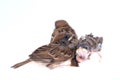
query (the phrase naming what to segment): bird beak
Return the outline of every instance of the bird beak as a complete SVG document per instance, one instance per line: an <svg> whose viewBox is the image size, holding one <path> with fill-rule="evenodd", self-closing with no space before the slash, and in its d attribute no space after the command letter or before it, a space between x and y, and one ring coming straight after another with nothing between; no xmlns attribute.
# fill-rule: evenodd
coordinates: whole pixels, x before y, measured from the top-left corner
<svg viewBox="0 0 120 80"><path fill-rule="evenodd" d="M76 56L77 54L76 59L79 63L80 62L83 60L87 59L89 54L89 51L87 49L80 47L76 50Z"/></svg>

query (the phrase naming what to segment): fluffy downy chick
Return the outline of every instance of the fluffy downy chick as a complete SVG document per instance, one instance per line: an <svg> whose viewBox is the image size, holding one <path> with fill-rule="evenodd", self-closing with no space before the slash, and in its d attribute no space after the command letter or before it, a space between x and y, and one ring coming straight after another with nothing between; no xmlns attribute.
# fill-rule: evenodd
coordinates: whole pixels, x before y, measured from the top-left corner
<svg viewBox="0 0 120 80"><path fill-rule="evenodd" d="M79 40L76 52L76 54L73 59L72 62L73 60L74 66L79 66L78 63L80 63L84 60L90 59L90 57L93 53L97 53L101 59L101 57L102 57L99 52L101 51L103 41L103 37L95 37L91 34L89 34L85 36L82 36Z"/></svg>

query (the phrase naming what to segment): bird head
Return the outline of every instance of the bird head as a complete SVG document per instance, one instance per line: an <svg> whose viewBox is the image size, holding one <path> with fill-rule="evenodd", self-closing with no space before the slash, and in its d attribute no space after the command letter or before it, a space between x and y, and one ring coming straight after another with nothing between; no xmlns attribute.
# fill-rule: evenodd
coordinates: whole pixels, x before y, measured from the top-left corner
<svg viewBox="0 0 120 80"><path fill-rule="evenodd" d="M87 59L89 55L93 52L97 52L101 50L102 45L103 41L103 37L95 37L91 34L89 34L85 36L82 36L79 40L76 52L77 57L77 61L80 62L79 60L82 59Z"/></svg>
<svg viewBox="0 0 120 80"><path fill-rule="evenodd" d="M62 20L58 20L55 22L56 30L57 28L66 27L70 25L66 22L68 21Z"/></svg>

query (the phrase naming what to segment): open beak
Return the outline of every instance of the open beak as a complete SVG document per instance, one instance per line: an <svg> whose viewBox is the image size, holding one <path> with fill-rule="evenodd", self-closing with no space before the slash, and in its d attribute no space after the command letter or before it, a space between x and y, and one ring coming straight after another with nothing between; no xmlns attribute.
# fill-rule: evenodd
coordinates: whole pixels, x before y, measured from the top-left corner
<svg viewBox="0 0 120 80"><path fill-rule="evenodd" d="M76 59L79 63L82 62L82 61L87 59L89 54L89 51L87 49L80 47L76 50Z"/></svg>

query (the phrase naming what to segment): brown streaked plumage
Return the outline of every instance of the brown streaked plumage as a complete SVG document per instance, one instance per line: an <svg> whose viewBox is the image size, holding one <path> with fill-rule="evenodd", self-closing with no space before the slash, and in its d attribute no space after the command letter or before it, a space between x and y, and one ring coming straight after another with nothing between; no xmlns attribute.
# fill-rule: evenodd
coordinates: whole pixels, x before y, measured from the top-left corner
<svg viewBox="0 0 120 80"><path fill-rule="evenodd" d="M75 31L67 22L68 21L62 20L57 20L55 23L55 28L52 34L52 37L50 42L53 43L55 43L53 42L60 39L55 39L59 37L55 37L59 35L57 34L63 34L61 33L67 34L68 33L74 35L74 36L69 44L69 46L72 50L73 49L74 54L76 53L76 49L78 42L78 37ZM71 61L71 66L77 66L77 62L74 57ZM60 43L58 42L54 44ZM77 55L73 55L75 56Z"/></svg>
<svg viewBox="0 0 120 80"><path fill-rule="evenodd" d="M62 33L67 34L71 34L75 36L73 37L70 44L68 45L72 48L75 48L76 47L78 43L78 39L77 35L74 30L67 22L68 21L62 20L57 20L55 23L55 28L52 34L52 37L50 43L55 42L53 41L57 39L54 39L57 37L55 36L59 36L57 35Z"/></svg>
<svg viewBox="0 0 120 80"><path fill-rule="evenodd" d="M42 46L37 49L30 55L29 56L30 58L22 62L16 64L11 67L13 68L17 68L29 62L34 61L40 61L44 63L48 63L46 66L50 68L54 68L54 65L62 64L61 63L70 59L74 56L74 52L75 50L68 47L70 46L68 46L70 42L74 36L70 34L66 34L62 33L63 34L57 34L60 36L56 36L56 41L55 39L54 42L58 41L56 42L58 42L57 44L51 43L47 45ZM59 41L57 38L57 37L59 37Z"/></svg>

